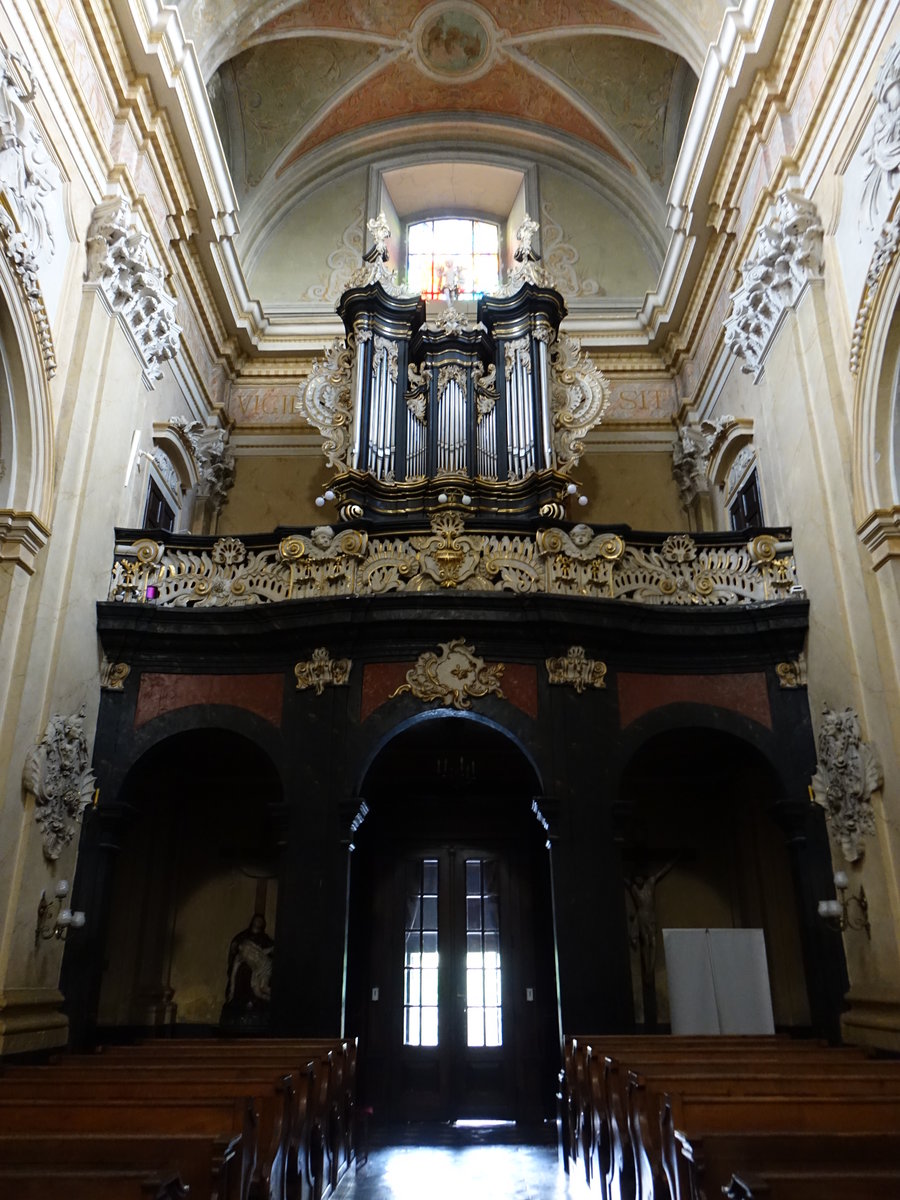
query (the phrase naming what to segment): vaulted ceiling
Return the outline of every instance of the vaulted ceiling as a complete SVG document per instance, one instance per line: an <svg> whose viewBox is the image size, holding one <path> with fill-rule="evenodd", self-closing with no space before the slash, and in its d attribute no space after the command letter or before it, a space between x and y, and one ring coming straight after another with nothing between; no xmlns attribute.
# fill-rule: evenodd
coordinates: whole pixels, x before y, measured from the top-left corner
<svg viewBox="0 0 900 1200"><path fill-rule="evenodd" d="M490 159L497 167L538 164L566 172L578 185L590 187L628 223L654 271L659 269L669 240L666 200L703 61L721 26L727 0L471 0L203 0L180 0L178 7L186 35L194 43L240 207L239 251L251 264L277 228L317 189L363 168L396 169L410 162ZM358 203L374 203L361 186Z"/></svg>

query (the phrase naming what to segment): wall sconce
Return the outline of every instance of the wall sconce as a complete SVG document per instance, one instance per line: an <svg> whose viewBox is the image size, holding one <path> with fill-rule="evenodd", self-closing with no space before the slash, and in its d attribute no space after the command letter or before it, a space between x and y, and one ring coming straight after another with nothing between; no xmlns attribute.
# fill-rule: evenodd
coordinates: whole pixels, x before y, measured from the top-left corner
<svg viewBox="0 0 900 1200"><path fill-rule="evenodd" d="M35 932L35 949L39 946L41 940L57 939L65 941L69 928L82 928L85 923L85 913L81 911L73 911L63 905L69 891L69 884L67 880L60 880L56 885L53 898L48 900L43 890L38 908ZM52 909L55 903L57 909Z"/></svg>
<svg viewBox="0 0 900 1200"><path fill-rule="evenodd" d="M868 918L868 904L864 889L861 884L857 895L846 895L849 884L847 873L839 869L834 875L834 883L839 898L832 900L820 900L818 904L818 913L835 931L842 932L846 929L864 930L871 941L871 927Z"/></svg>

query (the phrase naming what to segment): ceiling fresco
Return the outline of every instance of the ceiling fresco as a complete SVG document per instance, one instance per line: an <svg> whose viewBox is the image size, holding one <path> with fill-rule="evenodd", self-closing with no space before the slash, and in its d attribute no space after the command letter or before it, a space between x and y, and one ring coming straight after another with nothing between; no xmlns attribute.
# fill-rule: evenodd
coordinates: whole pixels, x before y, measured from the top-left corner
<svg viewBox="0 0 900 1200"><path fill-rule="evenodd" d="M460 136L469 136L480 118L515 124L520 135L531 130L543 146L565 140L664 193L675 161L665 135L673 120L680 133L693 89L682 86L687 69L681 56L657 43L651 25L610 0L548 0L543 4L524 0L493 6L501 26L488 8L463 0L397 0L379 5L364 0L313 0L287 6L255 30L253 44L222 64L209 87L238 192L244 197L267 180L277 181L333 141L406 129L408 142L427 135L428 118L460 115Z"/></svg>

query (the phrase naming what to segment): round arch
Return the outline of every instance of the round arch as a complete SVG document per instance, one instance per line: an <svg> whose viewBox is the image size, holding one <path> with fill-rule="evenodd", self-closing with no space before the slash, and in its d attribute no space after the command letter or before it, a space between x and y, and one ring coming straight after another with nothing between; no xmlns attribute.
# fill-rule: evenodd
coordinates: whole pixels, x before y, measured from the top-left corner
<svg viewBox="0 0 900 1200"><path fill-rule="evenodd" d="M227 1023L224 1009L229 948L236 935L251 928L255 914L262 914L270 935L274 932L284 839L284 792L277 762L248 730L214 713L206 723L180 721L179 727L157 728L132 757L85 823L72 902L87 913L86 937L66 947L62 985L76 1041L85 1041L99 1028L115 1036L143 1034L163 1025L193 1032ZM267 1027L268 1011L253 1010L258 1024Z"/></svg>
<svg viewBox="0 0 900 1200"><path fill-rule="evenodd" d="M900 258L895 258L891 267L878 288L869 314L867 333L856 382L853 429L853 499L857 524L867 541L868 526L881 524L880 517L895 524L900 506L900 345Z"/></svg>
<svg viewBox="0 0 900 1200"><path fill-rule="evenodd" d="M17 561L31 572L35 556L49 536L52 507L53 453L52 417L47 372L33 316L24 301L18 281L7 258L0 254L0 443L5 469L0 485L0 542L5 544L3 557Z"/></svg>

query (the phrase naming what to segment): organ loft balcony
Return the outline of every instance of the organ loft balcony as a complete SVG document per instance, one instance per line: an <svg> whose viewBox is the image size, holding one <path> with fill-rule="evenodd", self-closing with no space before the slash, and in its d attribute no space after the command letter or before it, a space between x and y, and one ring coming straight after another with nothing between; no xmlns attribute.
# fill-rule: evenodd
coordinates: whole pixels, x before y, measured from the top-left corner
<svg viewBox="0 0 900 1200"><path fill-rule="evenodd" d="M450 305L430 322L422 298L401 293L386 270L385 230L373 221L375 242L337 306L346 331L314 367L300 395L300 407L321 436L331 477L317 503L330 515L318 525L219 538L119 529L108 596L113 605L167 610L245 608L309 601L425 594L528 597L682 610L749 609L798 604L806 599L797 577L789 529L756 527L739 533L638 533L625 526L595 527L578 520L583 499L573 478L588 432L600 422L609 401L609 382L574 341L559 330L567 308L531 246L537 227L526 218L510 280L496 294L480 297L474 322Z"/></svg>

